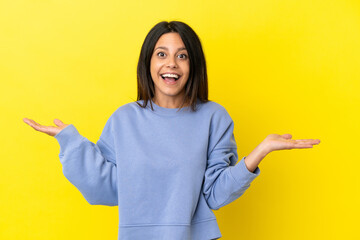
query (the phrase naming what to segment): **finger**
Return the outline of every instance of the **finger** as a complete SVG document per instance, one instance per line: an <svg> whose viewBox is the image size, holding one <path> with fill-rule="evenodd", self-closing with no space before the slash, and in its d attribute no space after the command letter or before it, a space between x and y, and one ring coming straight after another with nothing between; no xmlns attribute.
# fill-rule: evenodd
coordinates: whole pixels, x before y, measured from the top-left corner
<svg viewBox="0 0 360 240"><path fill-rule="evenodd" d="M283 134L282 137L286 139L291 139L292 137L292 135L290 134Z"/></svg>
<svg viewBox="0 0 360 240"><path fill-rule="evenodd" d="M290 149L305 148L313 148L313 145L309 144L293 144L287 147Z"/></svg>
<svg viewBox="0 0 360 240"><path fill-rule="evenodd" d="M314 139L296 139L296 141L312 141L316 139Z"/></svg>
<svg viewBox="0 0 360 240"><path fill-rule="evenodd" d="M39 124L34 121L34 120L26 118L23 119L25 123L26 123L32 127L34 128L38 126Z"/></svg>
<svg viewBox="0 0 360 240"><path fill-rule="evenodd" d="M49 131L49 127L45 126L42 125L38 123L31 119L24 119L25 122L32 127L37 131L43 132L48 134L50 133Z"/></svg>
<svg viewBox="0 0 360 240"><path fill-rule="evenodd" d="M297 142L295 143L306 144L319 144L320 142L320 140L318 139L299 139L295 140Z"/></svg>
<svg viewBox="0 0 360 240"><path fill-rule="evenodd" d="M313 145L316 145L320 142L316 141L305 141L303 142L299 142L293 143L292 142L291 147L302 148L306 148L311 147L312 149Z"/></svg>
<svg viewBox="0 0 360 240"><path fill-rule="evenodd" d="M54 119L54 124L59 127L63 127L61 126L65 125L62 121L58 119Z"/></svg>
<svg viewBox="0 0 360 240"><path fill-rule="evenodd" d="M23 121L29 125L29 119L27 118L23 118Z"/></svg>

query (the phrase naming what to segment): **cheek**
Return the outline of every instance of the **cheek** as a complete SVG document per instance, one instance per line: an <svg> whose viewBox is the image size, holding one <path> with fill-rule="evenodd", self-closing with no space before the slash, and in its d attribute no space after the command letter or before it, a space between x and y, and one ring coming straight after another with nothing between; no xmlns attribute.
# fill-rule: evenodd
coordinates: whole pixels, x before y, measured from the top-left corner
<svg viewBox="0 0 360 240"><path fill-rule="evenodd" d="M184 74L188 76L189 76L190 71L190 67L189 64L184 64L183 69Z"/></svg>
<svg viewBox="0 0 360 240"><path fill-rule="evenodd" d="M150 64L150 73L152 77L152 78L156 77L157 73L157 69L156 65L152 62Z"/></svg>
<svg viewBox="0 0 360 240"><path fill-rule="evenodd" d="M160 63L155 61L151 61L150 66L150 71L156 73L160 70L161 66L161 65Z"/></svg>

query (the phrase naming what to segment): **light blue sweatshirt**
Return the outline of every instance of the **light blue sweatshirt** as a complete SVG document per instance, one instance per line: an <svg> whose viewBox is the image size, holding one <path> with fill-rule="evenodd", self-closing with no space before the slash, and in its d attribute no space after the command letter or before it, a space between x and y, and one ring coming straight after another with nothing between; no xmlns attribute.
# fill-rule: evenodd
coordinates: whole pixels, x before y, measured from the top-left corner
<svg viewBox="0 0 360 240"><path fill-rule="evenodd" d="M250 184L260 173L259 167L253 173L247 169L243 158L238 162L237 146L233 135L234 123L224 107L212 101L202 103L197 100L197 111L192 112L190 107L186 107L181 110L161 107L153 103L154 111L150 109L150 103L144 110L134 101L118 108L109 118L96 145L80 135L72 123L55 136L60 145L60 159L65 177L78 189L90 204L114 206L118 204L119 216L119 229L118 240L207 240L220 238L221 234L213 211L225 206L238 198L249 188Z"/></svg>

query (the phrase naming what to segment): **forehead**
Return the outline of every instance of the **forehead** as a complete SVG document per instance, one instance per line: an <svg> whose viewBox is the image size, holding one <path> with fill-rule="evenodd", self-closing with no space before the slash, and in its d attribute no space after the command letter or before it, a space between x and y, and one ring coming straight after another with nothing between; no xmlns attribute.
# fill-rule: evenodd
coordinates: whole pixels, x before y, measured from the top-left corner
<svg viewBox="0 0 360 240"><path fill-rule="evenodd" d="M170 33L166 33L161 36L158 40L155 46L155 50L158 47L164 47L169 48L173 47L178 48L185 48L185 46L179 34L177 33L172 32Z"/></svg>

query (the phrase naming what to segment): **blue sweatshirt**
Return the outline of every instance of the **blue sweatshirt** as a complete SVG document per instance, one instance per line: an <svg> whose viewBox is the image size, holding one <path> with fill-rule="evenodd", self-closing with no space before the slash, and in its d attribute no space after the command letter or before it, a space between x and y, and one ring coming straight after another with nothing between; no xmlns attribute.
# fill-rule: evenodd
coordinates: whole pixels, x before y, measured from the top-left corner
<svg viewBox="0 0 360 240"><path fill-rule="evenodd" d="M55 136L60 145L59 155L65 177L78 189L90 204L99 205L118 206L119 216L119 226L118 239L125 240L207 240L220 238L221 234L213 211L218 209L232 202L241 196L260 173L259 167L253 173L247 169L243 158L238 162L237 146L233 135L234 123L224 107L212 101L204 103L197 100L197 111L191 111L191 106L180 109L161 107L152 102L154 111L150 109L150 104L144 109L135 102L128 103L118 108L109 118L98 141L94 144L80 134L72 123Z"/></svg>

